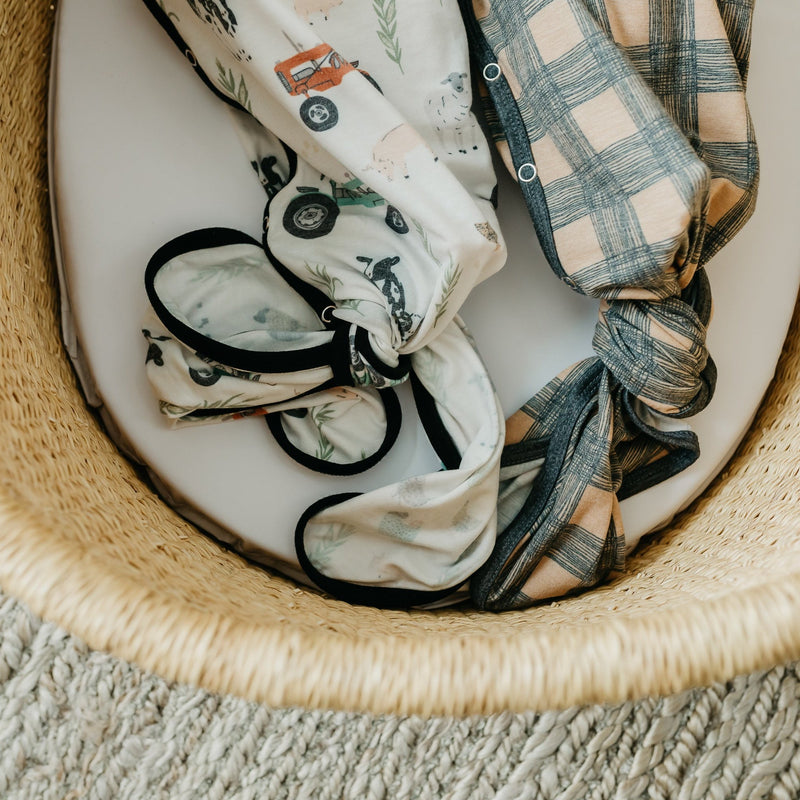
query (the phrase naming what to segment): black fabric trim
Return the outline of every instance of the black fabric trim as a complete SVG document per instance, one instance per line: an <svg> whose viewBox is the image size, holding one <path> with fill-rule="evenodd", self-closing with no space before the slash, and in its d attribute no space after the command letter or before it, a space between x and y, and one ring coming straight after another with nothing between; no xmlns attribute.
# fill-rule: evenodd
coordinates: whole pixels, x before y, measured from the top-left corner
<svg viewBox="0 0 800 800"><path fill-rule="evenodd" d="M498 537L489 559L475 572L470 581L470 592L473 601L478 608L485 609L487 598L509 556L525 536L529 534L531 526L540 516L553 491L565 457L574 428L584 422L585 415L569 415L574 409L585 409L587 402L596 391L597 382L604 367L598 358L594 367L588 370L581 383L576 385L561 402L562 412L561 419L568 420L571 425L557 425L548 443L546 457L541 470L534 479L522 507L514 519Z"/></svg>
<svg viewBox="0 0 800 800"><path fill-rule="evenodd" d="M528 133L515 99L502 71L500 77L493 81L484 81L504 132L514 166L518 171L523 164L534 163ZM517 181L533 223L541 247L554 273L564 281L568 277L560 262L553 237L552 224L541 180L537 178L527 183ZM470 45L470 52L477 65L476 73L482 74L484 68L491 63L497 63L496 57L475 16L472 0L458 0ZM570 281L569 285L578 292L584 293Z"/></svg>
<svg viewBox="0 0 800 800"><path fill-rule="evenodd" d="M700 454L699 440L692 430L666 432L647 424L638 416L633 405L633 397L626 389L622 394L622 402L628 417L646 436L664 445L669 451L666 455L654 462L645 465L624 475L616 497L621 501L653 486L679 473L695 462Z"/></svg>
<svg viewBox="0 0 800 800"><path fill-rule="evenodd" d="M154 286L157 273L167 262L176 257L195 250L226 246L234 244L248 244L261 249L261 243L242 232L225 228L208 228L190 232L174 239L159 248L149 261L145 271L145 286L148 298L155 312L166 329L182 342L195 351L221 364L246 371L266 373L294 372L337 364L336 375L342 376L341 362L343 358L348 361L347 375L349 376L349 345L347 327L343 326L337 329L328 343L304 349L272 352L246 350L221 343L198 332L174 317L159 298ZM352 378L345 382L351 384Z"/></svg>
<svg viewBox="0 0 800 800"><path fill-rule="evenodd" d="M420 380L413 370L410 375L410 380L412 391L419 417L428 438L436 453L447 470L459 469L461 462L462 456L445 426L438 411L434 398Z"/></svg>
<svg viewBox="0 0 800 800"><path fill-rule="evenodd" d="M391 380L397 380L403 378L409 374L410 366L410 358L406 355L399 355L398 361L398 365L394 367L387 364L378 357L371 345L367 330L358 326L355 335L355 345L357 350L368 362L372 367L384 377Z"/></svg>
<svg viewBox="0 0 800 800"><path fill-rule="evenodd" d="M243 106L221 91L208 77L204 70L200 67L194 54L189 46L182 37L166 13L155 0L142 0L148 9L165 32L187 59L195 72L209 89L220 99L232 107L249 114Z"/></svg>
<svg viewBox="0 0 800 800"><path fill-rule="evenodd" d="M519 465L533 460L537 460L545 456L547 448L547 439L525 440L515 443L505 445L502 452L500 464L501 468L506 467Z"/></svg>
<svg viewBox="0 0 800 800"><path fill-rule="evenodd" d="M355 492L330 495L320 499L306 509L297 524L295 532L295 549L301 567L315 585L337 599L353 604L371 606L388 609L401 609L434 603L454 593L462 584L445 589L428 591L385 587L375 587L352 583L328 577L318 571L311 563L305 550L304 539L305 529L310 519L323 510L346 501L362 493Z"/></svg>
<svg viewBox="0 0 800 800"><path fill-rule="evenodd" d="M360 473L376 465L393 446L399 434L402 420L402 415L400 403L395 392L390 389L384 389L378 393L384 407L387 422L385 436L378 450L364 459L349 463L335 463L319 459L298 448L289 440L282 422L283 412L275 412L266 416L266 421L270 430L280 447L294 460L303 466L318 472L338 476L346 476Z"/></svg>

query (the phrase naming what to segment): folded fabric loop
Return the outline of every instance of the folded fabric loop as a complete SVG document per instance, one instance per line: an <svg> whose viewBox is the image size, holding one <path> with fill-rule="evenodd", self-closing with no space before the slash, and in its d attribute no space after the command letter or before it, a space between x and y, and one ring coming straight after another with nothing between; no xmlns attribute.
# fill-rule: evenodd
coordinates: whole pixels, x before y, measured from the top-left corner
<svg viewBox="0 0 800 800"><path fill-rule="evenodd" d="M314 469L339 474L366 469L378 460L396 439L400 422L399 402L388 388L407 379L410 359L402 356L395 367L383 363L373 351L366 331L323 311L317 314L318 299L312 293L305 297L288 285L266 255L260 242L237 230L216 228L190 232L166 244L153 255L146 269L145 283L152 310L142 330L149 344L146 368L164 414L178 425L264 414L277 441L294 459Z"/></svg>
<svg viewBox="0 0 800 800"><path fill-rule="evenodd" d="M565 595L591 587L623 567L626 548L619 501L688 467L700 454L695 434L653 412L619 384L599 359L586 359L559 375L508 420L506 444L501 463L497 546L471 581L471 596L478 607L489 610L521 608L550 597Z"/></svg>
<svg viewBox="0 0 800 800"><path fill-rule="evenodd" d="M343 431L356 426L357 413L394 418L388 403L365 402L371 391L384 390L408 378L408 359L446 328L473 286L501 267L506 257L491 199L495 183L490 151L471 110L468 53L456 6L413 1L392 12L394 34L364 37L366 19L384 20L384 10L362 0L328 15L264 1L241 5L221 28L218 19L192 4L143 1L182 52L186 53L196 73L226 103L246 153L266 192L260 280L270 283L255 292L241 288L221 294L215 319L227 318L236 328L202 340L206 328L176 331L175 319L170 322L175 337L227 374L215 389L190 387L182 369L183 386L165 385L166 371L148 369L165 413L185 424L229 411L233 391L238 391L237 405L258 404L259 413L282 411L268 420L282 447L304 464L318 452L336 452L320 467L330 471L331 465L348 462L364 445L365 432L355 431L349 444ZM402 40L409 41L420 16L438 30L448 30L439 47L402 59L402 48L389 48L387 37L396 39L396 25L406 26ZM232 368L267 376L253 399L252 387L231 386ZM220 277L232 272L218 250L208 267ZM333 404L324 391L358 397L359 403ZM301 416L303 394L325 410ZM236 353L222 346L247 341ZM305 301L301 309L291 312L298 297ZM333 425L341 423L342 436L334 436ZM293 403L293 409L278 409L275 404ZM159 292L148 292L156 308Z"/></svg>
<svg viewBox="0 0 800 800"><path fill-rule="evenodd" d="M429 438L445 468L435 473L412 477L365 494L332 495L315 503L302 515L296 530L295 544L300 565L318 587L346 601L391 608L428 604L439 601L459 588L487 558L495 541L497 484L504 429L502 411L485 367L461 320L457 316L438 338L412 356L412 382L416 405Z"/></svg>
<svg viewBox="0 0 800 800"><path fill-rule="evenodd" d="M400 407L389 385L411 377L415 401L427 435L444 466L440 472L408 479L362 495L323 498L301 517L296 538L298 559L313 582L334 595L351 601L391 607L433 603L453 594L489 555L495 539L497 483L505 428L501 408L487 372L464 325L457 317L436 339L392 368L373 354L366 331L331 314L317 313L309 301L285 282L259 242L238 231L218 228L192 232L164 245L152 258L146 270L146 286L152 309L144 334L149 344L146 369L166 415L183 424L264 414L279 445L300 464L332 474L351 474L373 465L391 447L400 427Z"/></svg>
<svg viewBox="0 0 800 800"><path fill-rule="evenodd" d="M202 10L171 2L143 1L182 51L192 53L192 65L208 86L240 113L237 124L244 127L244 138L259 138L265 150L252 159L269 195L265 248L294 277L323 291L337 308L335 314L368 330L373 350L384 364L393 365L399 353L409 354L439 335L475 285L502 267L506 256L491 200L495 180L488 145L472 112L467 48L456 5L413 0L390 12L366 0L346 4L327 15L279 3L251 2L236 9L235 22L221 30ZM416 40L418 29L448 31L433 49ZM287 171L280 169L287 160L278 141L292 149ZM374 34L373 24L385 24L395 32ZM398 26L407 26L401 39L408 42L408 51L400 44ZM269 142L258 130L263 126L274 134Z"/></svg>

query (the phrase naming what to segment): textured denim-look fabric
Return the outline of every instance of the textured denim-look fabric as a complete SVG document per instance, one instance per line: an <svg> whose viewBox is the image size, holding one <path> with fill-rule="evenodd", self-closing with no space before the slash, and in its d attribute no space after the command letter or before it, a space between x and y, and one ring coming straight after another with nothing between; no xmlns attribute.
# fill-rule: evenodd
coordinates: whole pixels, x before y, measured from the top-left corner
<svg viewBox="0 0 800 800"><path fill-rule="evenodd" d="M639 3L606 0L461 0L473 52L486 80L494 138L510 170L518 179L545 253L555 273L572 289L600 299L600 317L593 344L598 357L576 364L557 377L508 420L499 505L499 537L494 552L472 581L473 598L484 609L516 608L593 585L624 564L625 543L618 501L679 471L697 459L696 436L678 421L703 409L714 394L715 368L704 346L712 301L703 265L740 229L754 208L758 174L757 151L744 95L749 49L752 0L651 0Z"/></svg>

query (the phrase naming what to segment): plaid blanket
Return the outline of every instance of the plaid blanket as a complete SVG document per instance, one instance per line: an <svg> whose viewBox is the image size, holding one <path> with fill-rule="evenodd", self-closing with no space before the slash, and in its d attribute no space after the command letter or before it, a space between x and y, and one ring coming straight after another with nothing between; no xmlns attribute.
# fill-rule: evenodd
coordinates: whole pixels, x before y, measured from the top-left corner
<svg viewBox="0 0 800 800"><path fill-rule="evenodd" d="M637 3L609 0L460 0L477 69L483 74L488 120L501 155L518 181L544 251L555 274L572 289L600 300L599 320L593 343L597 356L566 369L508 420L499 505L500 534L491 557L472 580L473 599L483 609L516 608L591 586L624 566L625 544L619 500L667 478L691 464L699 453L697 438L681 420L702 410L713 396L716 371L704 345L712 298L703 265L738 231L753 211L758 180L757 150L745 98L753 0L659 0Z"/></svg>

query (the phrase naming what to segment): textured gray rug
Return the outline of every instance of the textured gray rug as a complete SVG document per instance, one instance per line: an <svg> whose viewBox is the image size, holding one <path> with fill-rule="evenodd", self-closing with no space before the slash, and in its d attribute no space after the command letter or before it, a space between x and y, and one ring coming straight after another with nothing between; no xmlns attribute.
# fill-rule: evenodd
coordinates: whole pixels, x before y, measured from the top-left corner
<svg viewBox="0 0 800 800"><path fill-rule="evenodd" d="M672 800L734 798L792 800L800 796L800 664L669 697L609 706L589 706L539 714L504 714L466 719L395 717L271 708L166 682L113 657L89 650L81 641L40 620L17 601L0 594L0 798L47 800L149 798L292 798L380 800L485 800L645 798Z"/></svg>

